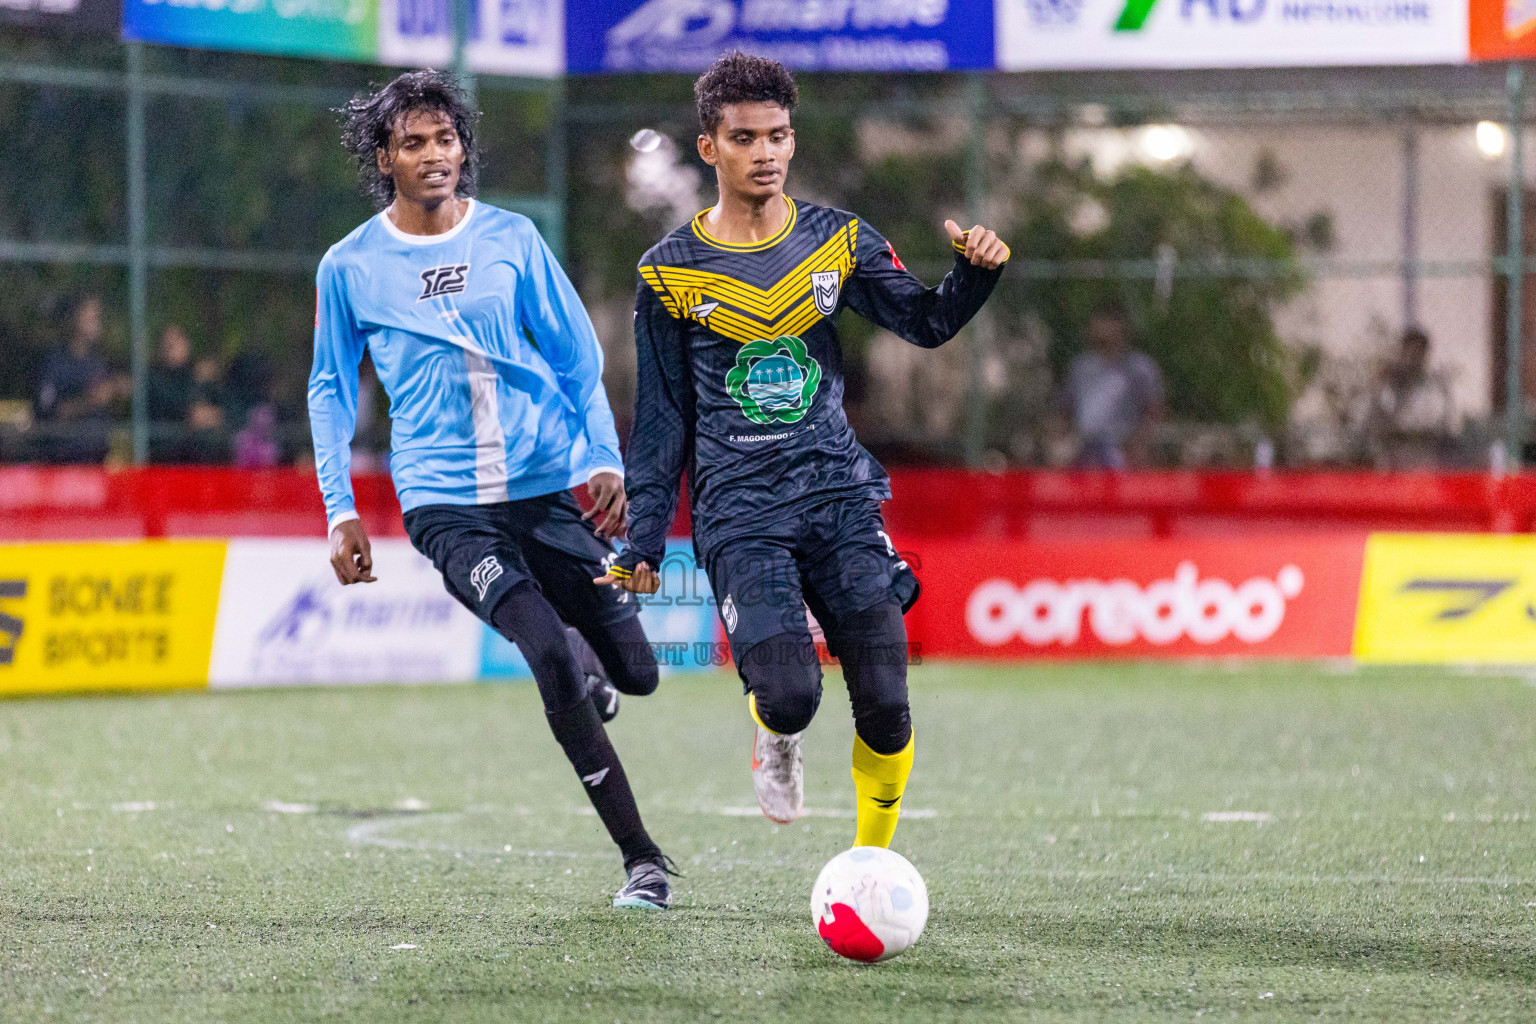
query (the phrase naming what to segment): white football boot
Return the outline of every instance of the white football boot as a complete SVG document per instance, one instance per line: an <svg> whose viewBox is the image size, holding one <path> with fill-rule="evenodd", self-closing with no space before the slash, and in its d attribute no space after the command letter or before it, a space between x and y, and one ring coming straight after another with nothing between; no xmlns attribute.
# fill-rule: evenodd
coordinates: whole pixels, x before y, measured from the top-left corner
<svg viewBox="0 0 1536 1024"><path fill-rule="evenodd" d="M801 733L781 735L770 732L758 725L753 747L752 772L754 791L760 807L766 817L779 824L790 824L801 816L804 802L803 763L801 748Z"/></svg>

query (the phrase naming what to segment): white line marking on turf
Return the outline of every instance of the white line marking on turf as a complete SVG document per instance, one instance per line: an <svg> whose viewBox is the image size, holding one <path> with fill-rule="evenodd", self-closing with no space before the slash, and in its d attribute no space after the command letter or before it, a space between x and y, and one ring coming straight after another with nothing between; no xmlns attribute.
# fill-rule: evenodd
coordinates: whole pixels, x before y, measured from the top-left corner
<svg viewBox="0 0 1536 1024"><path fill-rule="evenodd" d="M152 811L157 808L157 804L153 801L132 801L128 802L118 802L111 805L112 810L116 812L137 812Z"/></svg>
<svg viewBox="0 0 1536 1024"><path fill-rule="evenodd" d="M1251 822L1260 824L1273 823L1277 820L1274 815L1267 812L1249 811L1218 811L1202 813L1201 820L1207 822Z"/></svg>
<svg viewBox="0 0 1536 1024"><path fill-rule="evenodd" d="M413 950L418 948L416 945L407 943L402 943L389 947L394 950Z"/></svg>
<svg viewBox="0 0 1536 1024"><path fill-rule="evenodd" d="M346 840L350 845L372 846L399 851L465 853L491 856L509 854L534 858L569 859L609 859L612 855L608 853L577 853L550 849L514 851L509 844L480 846L418 840L414 841L394 838L384 834L393 828L428 823L445 824L459 820L464 815L456 813L441 813L408 818L385 818L361 822L348 828L346 832Z"/></svg>
<svg viewBox="0 0 1536 1024"><path fill-rule="evenodd" d="M801 817L844 819L855 819L855 812L849 809L832 808L804 808ZM727 806L719 809L718 814L727 817L759 817L764 814L759 807ZM901 810L901 818L930 819L938 816L935 809L915 808Z"/></svg>
<svg viewBox="0 0 1536 1024"><path fill-rule="evenodd" d="M275 800L269 800L262 804L262 809L269 812L285 814L315 814L318 808L313 804L291 803Z"/></svg>

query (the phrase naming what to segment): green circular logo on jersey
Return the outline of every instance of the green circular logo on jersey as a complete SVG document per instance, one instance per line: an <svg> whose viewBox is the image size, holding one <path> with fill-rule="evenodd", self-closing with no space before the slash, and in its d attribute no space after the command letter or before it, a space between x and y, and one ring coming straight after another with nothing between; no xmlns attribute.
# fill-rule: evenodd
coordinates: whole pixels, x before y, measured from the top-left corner
<svg viewBox="0 0 1536 1024"><path fill-rule="evenodd" d="M726 379L727 391L740 405L745 416L754 423L762 424L799 422L810 409L822 377L821 366L808 352L801 338L787 335L772 340L762 339L743 345Z"/></svg>

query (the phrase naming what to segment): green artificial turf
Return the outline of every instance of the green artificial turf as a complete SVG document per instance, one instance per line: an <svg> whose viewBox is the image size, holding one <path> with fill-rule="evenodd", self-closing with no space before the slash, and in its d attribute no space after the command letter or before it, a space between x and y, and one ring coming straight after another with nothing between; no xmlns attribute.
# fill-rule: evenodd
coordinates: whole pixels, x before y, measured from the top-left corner
<svg viewBox="0 0 1536 1024"><path fill-rule="evenodd" d="M532 686L370 688L0 702L0 1021L186 1022L347 1021L780 1021L877 1022L1257 1019L1530 1020L1536 1017L1536 689L1520 679L1402 670L1353 673L1323 666L1124 665L1020 668L920 667L912 673L918 761L896 845L928 878L933 910L925 936L906 957L870 968L837 960L810 925L809 887L821 864L851 840L850 721L836 674L806 740L809 817L789 827L722 811L753 806L747 763L750 729L739 687L729 676L667 679L657 697L629 700L613 730L653 833L683 869L675 910L662 914L610 909L620 865L545 725ZM1211 821L1204 816L1237 811L1263 820Z"/></svg>

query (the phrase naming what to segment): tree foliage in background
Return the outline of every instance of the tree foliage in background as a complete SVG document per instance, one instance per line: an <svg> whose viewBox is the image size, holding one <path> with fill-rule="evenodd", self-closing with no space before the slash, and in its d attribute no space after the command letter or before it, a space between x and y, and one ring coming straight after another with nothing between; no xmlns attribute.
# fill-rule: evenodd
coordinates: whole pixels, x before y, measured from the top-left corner
<svg viewBox="0 0 1536 1024"><path fill-rule="evenodd" d="M1036 169L1035 184L1020 197L1016 252L1034 260L1066 261L1161 260L1169 278L1033 279L1020 289L1015 313L1037 315L1050 336L1049 360L1058 378L1081 348L1090 313L1107 301L1121 305L1132 323L1135 344L1156 359L1165 376L1171 415L1180 420L1234 424L1255 423L1273 431L1287 420L1298 370L1275 329L1273 311L1298 293L1305 284L1289 232L1262 219L1241 195L1202 176L1188 163L1164 170L1129 164L1107 178L1096 175L1088 163L1052 159ZM1271 260L1280 272L1250 273L1244 262ZM1178 275L1179 266L1218 271L1226 265L1235 272Z"/></svg>
<svg viewBox="0 0 1536 1024"><path fill-rule="evenodd" d="M316 106L244 105L160 96L149 103L150 238L153 244L319 254L368 216L329 112ZM1054 378L1080 349L1087 315L1105 297L1118 298L1131 314L1137 343L1157 359L1167 376L1171 409L1182 420L1278 425L1287 416L1296 372L1275 331L1271 311L1301 288L1302 276L1290 270L1271 276L1178 276L1169 290L1150 280L1044 279L1015 272L1007 277L992 306L1005 330L1042 333ZM804 75L790 194L853 210L889 237L908 264L933 281L950 263L941 220L966 208L962 152L933 141L953 137L954 106L919 115L909 100L955 100L961 84L955 76ZM1286 231L1266 223L1240 196L1184 166L1160 171L1131 165L1107 177L1059 157L1038 165L1013 198L1003 228L1018 257L1034 261L1152 260L1171 250L1180 266L1219 259L1296 262ZM713 172L695 156L689 76L598 76L568 82L570 100L604 116L572 124L567 137L567 266L589 304L621 314L633 296L636 260L675 223L627 207L625 176L632 132L650 126L675 141L681 162L701 172L700 204L713 201ZM12 165L37 171L0 180L0 238L121 245L126 238L122 94L11 85L0 87L0 146ZM313 285L306 274L217 272L182 269L151 273L150 330L174 321L187 326L198 355L266 354L287 409L300 417L313 311ZM108 307L107 355L127 367L125 273L118 267L85 264L7 265L7 287L0 291L0 344L13 371L0 378L0 398L29 394L29 368L64 332L52 313L62 295L79 288L102 292ZM535 193L543 187L544 137L551 125L541 96L494 89L482 88L488 196ZM347 92L394 73L389 69L151 47L151 71L335 86ZM121 60L120 47L58 42L20 44L0 41L0 57L111 67ZM874 159L860 152L874 110L923 145ZM845 340L856 365L872 330L849 317ZM1031 418L1022 393L1014 392L1011 418ZM621 381L615 396L622 416L627 388ZM612 333L629 318L611 314Z"/></svg>

